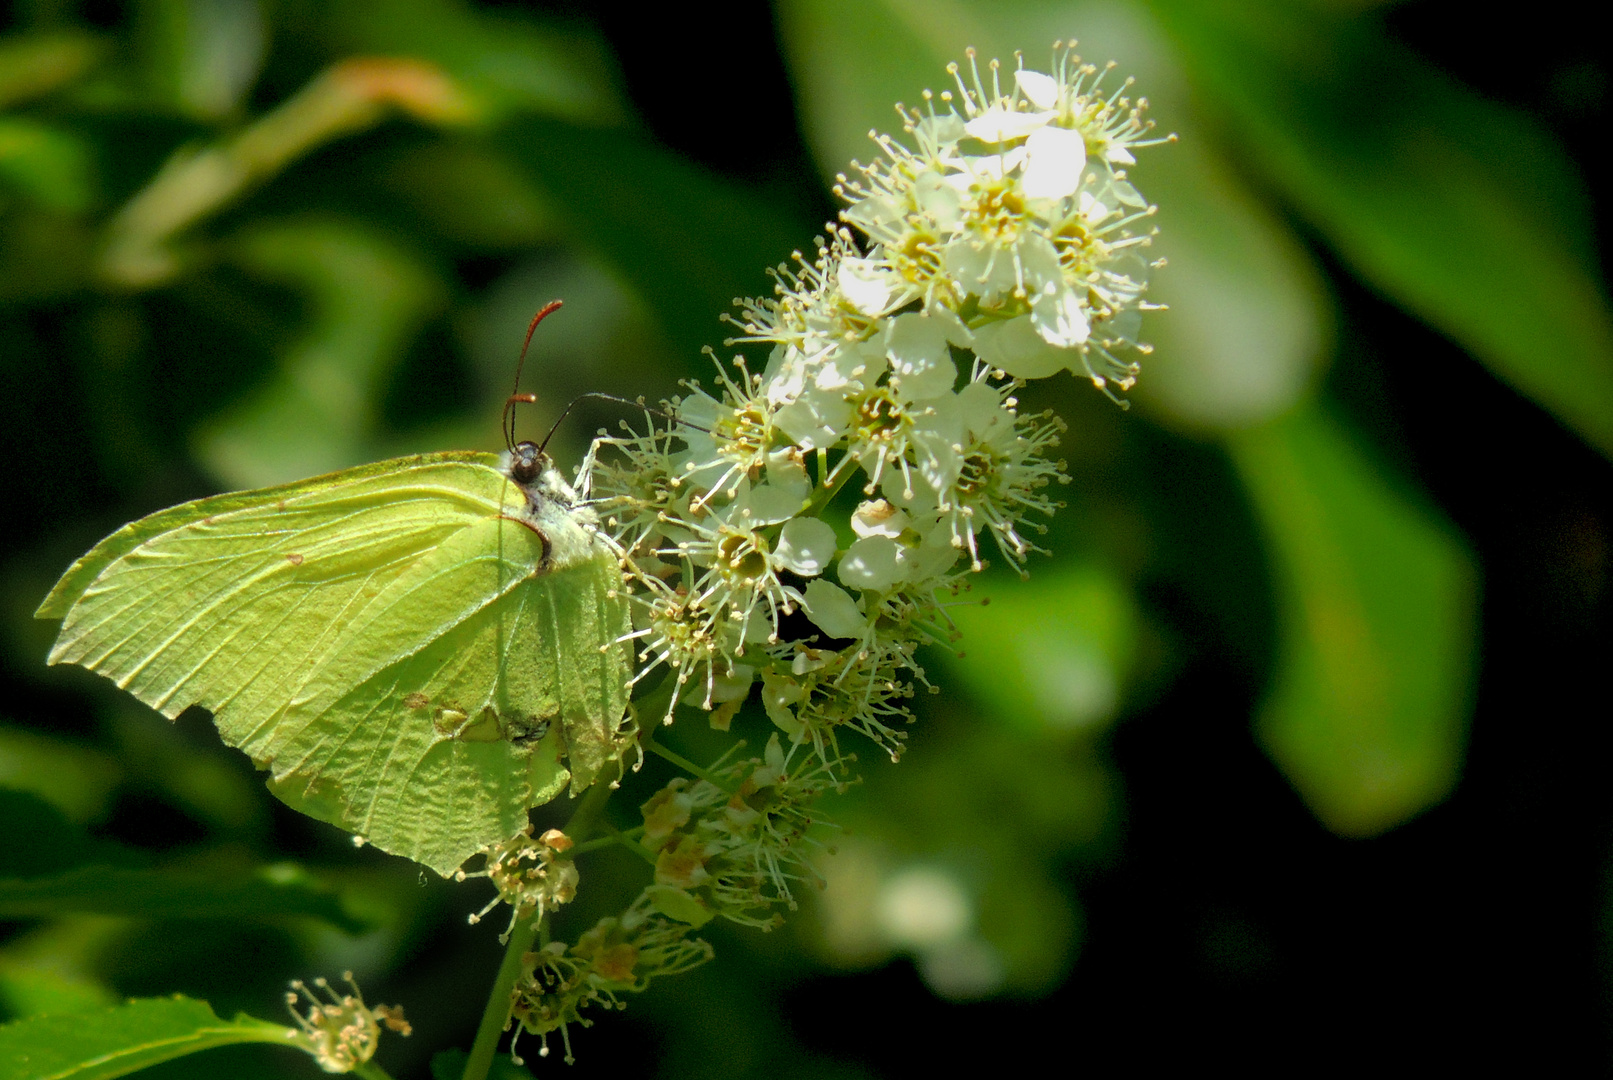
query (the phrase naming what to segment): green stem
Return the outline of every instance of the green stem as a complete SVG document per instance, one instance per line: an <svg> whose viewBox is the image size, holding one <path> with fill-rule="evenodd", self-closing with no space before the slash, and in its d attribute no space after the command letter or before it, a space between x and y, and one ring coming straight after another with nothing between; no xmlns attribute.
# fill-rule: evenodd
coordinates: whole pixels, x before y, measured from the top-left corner
<svg viewBox="0 0 1613 1080"><path fill-rule="evenodd" d="M600 839L617 843L631 851L648 862L652 867L656 865L656 857L643 844L632 838L628 834L612 829L607 825L609 836ZM635 832L642 831L642 827L630 831Z"/></svg>
<svg viewBox="0 0 1613 1080"><path fill-rule="evenodd" d="M392 1080L391 1076L383 1068L373 1061L369 1061L355 1066L350 1072L363 1080Z"/></svg>
<svg viewBox="0 0 1613 1080"><path fill-rule="evenodd" d="M641 737L640 744L644 749L656 755L725 792L733 794L728 785L718 780L706 770L657 742L650 735L646 734Z"/></svg>
<svg viewBox="0 0 1613 1080"><path fill-rule="evenodd" d="M570 850L570 856L574 858L581 854L624 842L635 842L638 836L643 830L644 826L637 826L631 829L618 831L611 828L608 834L575 846Z"/></svg>
<svg viewBox="0 0 1613 1080"><path fill-rule="evenodd" d="M515 985L522 972L522 960L537 938L546 916L541 920L518 921L509 934L503 959L497 974L469 1056L460 1080L486 1080L501 1037L508 1023ZM583 835L590 829L611 795L610 785L600 782L589 788L562 831L572 837Z"/></svg>
<svg viewBox="0 0 1613 1080"><path fill-rule="evenodd" d="M497 974L469 1056L460 1080L485 1080L492 1063L500 1039L508 1023L515 984L522 971L522 960L537 936L538 920L518 921L510 932L504 956Z"/></svg>
<svg viewBox="0 0 1613 1080"><path fill-rule="evenodd" d="M813 495L806 508L802 511L801 516L816 517L843 488L852 477L861 470L845 458L835 464L840 473L831 484L820 485Z"/></svg>

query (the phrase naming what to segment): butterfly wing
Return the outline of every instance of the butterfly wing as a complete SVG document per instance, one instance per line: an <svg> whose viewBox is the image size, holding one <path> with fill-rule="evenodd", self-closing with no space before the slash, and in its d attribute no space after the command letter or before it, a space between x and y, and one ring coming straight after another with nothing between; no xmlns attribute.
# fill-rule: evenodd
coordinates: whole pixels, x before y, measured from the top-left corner
<svg viewBox="0 0 1613 1080"><path fill-rule="evenodd" d="M222 736L272 772L275 793L301 810L359 833L380 847L449 873L480 846L508 838L525 823L526 810L555 796L571 775L581 787L621 753L629 656L617 641L628 629L614 561L605 549L586 545L564 566L546 562L551 539L518 519L525 499L487 454L442 454L390 461L276 488L199 500L137 521L105 540L71 568L38 611L65 621L49 662L79 664L104 675L171 718L193 704L212 710Z"/></svg>

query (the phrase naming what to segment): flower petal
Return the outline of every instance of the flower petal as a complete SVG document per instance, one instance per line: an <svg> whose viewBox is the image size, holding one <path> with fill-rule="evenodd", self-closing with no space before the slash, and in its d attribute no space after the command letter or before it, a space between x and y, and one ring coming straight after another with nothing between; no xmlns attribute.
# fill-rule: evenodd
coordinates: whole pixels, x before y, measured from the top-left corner
<svg viewBox="0 0 1613 1080"><path fill-rule="evenodd" d="M1085 344L1090 334L1090 324L1077 292L1069 287L1042 292L1032 303L1031 322L1044 341L1058 348L1069 349Z"/></svg>
<svg viewBox="0 0 1613 1080"><path fill-rule="evenodd" d="M816 518L793 518L784 525L774 555L778 562L792 572L804 577L817 577L834 557L837 546L834 530L828 523Z"/></svg>
<svg viewBox="0 0 1613 1080"><path fill-rule="evenodd" d="M999 143L1023 138L1046 125L1055 115L1052 111L1022 112L994 105L966 123L965 130L968 135L987 143Z"/></svg>
<svg viewBox="0 0 1613 1080"><path fill-rule="evenodd" d="M1047 377L1063 369L1075 358L1066 350L1056 348L1045 341L1032 325L1030 316L1020 316L1003 322L988 324L975 330L976 354L982 361L1015 377L1030 379Z"/></svg>
<svg viewBox="0 0 1613 1080"><path fill-rule="evenodd" d="M904 578L899 545L888 536L874 536L861 539L854 543L840 560L838 575L842 583L851 588L885 590Z"/></svg>
<svg viewBox="0 0 1613 1080"><path fill-rule="evenodd" d="M820 578L810 581L803 592L803 607L810 621L831 637L861 639L868 627L867 619L857 607L855 600L844 590Z"/></svg>
<svg viewBox="0 0 1613 1080"><path fill-rule="evenodd" d="M1022 180L1022 190L1027 198L1060 199L1070 196L1079 188L1086 163L1085 139L1079 131L1062 127L1046 126L1032 133L1026 142L1027 160Z"/></svg>
<svg viewBox="0 0 1613 1080"><path fill-rule="evenodd" d="M868 259L845 259L838 266L837 283L849 302L864 315L878 316L889 310L898 285L897 275L884 262Z"/></svg>
<svg viewBox="0 0 1613 1080"><path fill-rule="evenodd" d="M950 393L956 380L957 370L949 350L945 329L938 320L933 320L921 314L909 312L899 316L891 322L885 336L885 352L891 363L891 382L903 400L914 401Z"/></svg>
<svg viewBox="0 0 1613 1080"><path fill-rule="evenodd" d="M1015 71L1015 82L1019 89L1030 102L1040 110L1051 110L1057 107L1059 96L1059 82L1050 75L1021 68Z"/></svg>
<svg viewBox="0 0 1613 1080"><path fill-rule="evenodd" d="M851 519L851 528L860 537L881 536L898 538L909 522L908 515L884 499L862 502Z"/></svg>

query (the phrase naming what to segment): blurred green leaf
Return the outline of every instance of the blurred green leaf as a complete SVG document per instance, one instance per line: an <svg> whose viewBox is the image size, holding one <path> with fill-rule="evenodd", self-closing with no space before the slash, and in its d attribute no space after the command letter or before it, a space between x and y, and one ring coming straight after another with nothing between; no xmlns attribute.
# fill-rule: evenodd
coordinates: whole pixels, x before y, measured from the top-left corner
<svg viewBox="0 0 1613 1080"><path fill-rule="evenodd" d="M267 29L258 0L146 0L138 5L136 15L147 81L159 100L185 114L205 119L222 118L238 108L254 82L266 55Z"/></svg>
<svg viewBox="0 0 1613 1080"><path fill-rule="evenodd" d="M947 666L978 701L1007 724L1030 732L1073 733L1098 731L1116 716L1136 643L1137 614L1124 583L1097 566L1052 564L1036 569L1028 582L1001 576L983 581L976 588L989 602L955 606L950 612L962 635L956 644L961 653L946 657Z"/></svg>
<svg viewBox="0 0 1613 1080"><path fill-rule="evenodd" d="M294 915L319 917L356 934L369 926L346 911L337 893L300 868L285 863L253 868L179 869L129 869L87 865L57 875L19 880L0 879L0 918L41 918L73 913L92 913L135 917L240 919Z"/></svg>
<svg viewBox="0 0 1613 1080"><path fill-rule="evenodd" d="M498 132L498 143L535 178L556 206L564 229L578 242L594 249L638 290L675 343L692 359L704 345L716 345L726 335L718 315L730 308L733 298L771 291L763 269L809 238L814 226L633 133L583 128L556 121L531 119L513 122Z"/></svg>
<svg viewBox="0 0 1613 1080"><path fill-rule="evenodd" d="M439 234L450 241L491 251L521 250L553 237L557 218L540 191L500 153L474 139L449 137L409 147L388 164L381 183Z"/></svg>
<svg viewBox="0 0 1613 1080"><path fill-rule="evenodd" d="M1203 143L1185 143L1155 151L1132 173L1159 210L1160 234L1150 253L1168 261L1150 282L1150 300L1167 305L1170 311L1145 318L1144 335L1156 348L1145 360L1137 391L1138 400L1171 420L1197 428L1222 430L1265 420L1290 408L1312 391L1332 321L1319 271L1291 231L1248 191L1223 160Z"/></svg>
<svg viewBox="0 0 1613 1080"><path fill-rule="evenodd" d="M104 706L100 712L128 782L143 786L213 832L241 840L263 838L271 826L269 811L270 798L261 777L236 751L223 745L207 716L198 713L171 724L136 702L118 697Z"/></svg>
<svg viewBox="0 0 1613 1080"><path fill-rule="evenodd" d="M75 31L58 31L47 33L18 35L0 39L0 108L5 108L49 92L76 79L90 69L106 50L104 42L86 33Z"/></svg>
<svg viewBox="0 0 1613 1080"><path fill-rule="evenodd" d="M170 998L137 999L97 1012L32 1017L0 1027L0 1075L9 1080L110 1080L165 1061L219 1046L256 1042L287 1046L286 1024L274 1024L241 1015L229 1022L217 1017L207 1003L177 996Z"/></svg>
<svg viewBox="0 0 1613 1080"><path fill-rule="evenodd" d="M805 135L825 177L844 171L853 158L868 160L877 152L867 133L871 130L890 131L900 122L892 107L895 102L916 103L924 87L949 88L952 83L945 64L962 60L965 47L974 46L987 58L1002 51L995 15L955 0L870 0L852 5L832 0L783 0L777 5L782 48L789 63Z"/></svg>
<svg viewBox="0 0 1613 1080"><path fill-rule="evenodd" d="M65 213L83 213L95 200L96 188L89 147L79 138L50 124L24 117L0 116L0 182L22 193L36 204L49 210Z"/></svg>
<svg viewBox="0 0 1613 1080"><path fill-rule="evenodd" d="M139 853L115 843L98 839L70 821L56 808L33 794L0 788L0 835L7 836L7 843L0 847L0 879L33 879L51 876L87 864L100 864L123 867L137 865L141 860Z"/></svg>
<svg viewBox="0 0 1613 1080"><path fill-rule="evenodd" d="M83 916L49 920L9 939L0 953L0 1016L11 1019L50 1013L84 1012L116 1004L120 999L96 968L102 950L123 924L119 919L94 916Z"/></svg>
<svg viewBox="0 0 1613 1080"><path fill-rule="evenodd" d="M36 796L0 788L0 829L11 839L0 850L0 918L40 918L80 913L176 918L244 918L289 915L316 916L354 933L368 929L368 923L349 914L336 891L295 865L245 866L229 864L147 867L142 852L90 836Z"/></svg>
<svg viewBox="0 0 1613 1080"><path fill-rule="evenodd" d="M1152 6L1179 45L1200 86L1233 121L1240 144L1365 278L1456 341L1606 454L1613 454L1613 318L1597 278L1588 208L1579 179L1563 152L1537 124L1460 86L1381 33L1374 22L1280 0L1152 0Z"/></svg>
<svg viewBox="0 0 1613 1080"><path fill-rule="evenodd" d="M103 809L111 792L121 778L122 769L111 756L96 749L15 727L0 727L0 788L29 792L50 804L73 821L84 822L92 819Z"/></svg>
<svg viewBox="0 0 1613 1080"><path fill-rule="evenodd" d="M581 29L562 29L525 18L510 18L479 10L461 0L370 0L364 3L332 4L322 8L325 41L337 54L350 53L416 57L433 61L451 74L496 114L531 112L595 123L620 122L626 111L617 88L614 62L601 42Z"/></svg>
<svg viewBox="0 0 1613 1080"><path fill-rule="evenodd" d="M304 219L256 224L233 245L237 259L250 273L301 291L312 307L304 337L283 356L276 379L242 406L215 422L197 438L199 456L215 475L232 487L261 487L361 463L374 457L373 418L384 379L443 296L442 282L419 259L390 240L354 222L334 219Z"/></svg>
<svg viewBox="0 0 1613 1080"><path fill-rule="evenodd" d="M1034 996L1051 990L1067 972L1080 943L1080 912L1062 884L1062 858L1100 842L1114 810L1115 784L1101 760L1062 739L1029 735L996 694L979 697L987 712L970 702L917 737L899 768L871 767L860 784L825 806L826 814L844 829L822 866L827 888L813 898L824 959L837 966L867 969L900 952L913 954L922 977L941 996L960 1000L1008 993ZM1009 687L1016 679L999 672L998 686Z"/></svg>
<svg viewBox="0 0 1613 1080"><path fill-rule="evenodd" d="M115 1004L118 997L112 990L95 981L76 979L49 966L17 963L0 953L0 1011L13 1018L52 1014L85 1012Z"/></svg>
<svg viewBox="0 0 1613 1080"><path fill-rule="evenodd" d="M1367 837L1394 826L1442 800L1457 782L1465 741L1476 633L1477 575L1471 557L1447 523L1390 485L1338 427L1312 407L1231 437L1231 453L1270 541L1278 586L1280 641L1276 678L1258 720L1258 733L1268 752L1319 818L1336 833Z"/></svg>

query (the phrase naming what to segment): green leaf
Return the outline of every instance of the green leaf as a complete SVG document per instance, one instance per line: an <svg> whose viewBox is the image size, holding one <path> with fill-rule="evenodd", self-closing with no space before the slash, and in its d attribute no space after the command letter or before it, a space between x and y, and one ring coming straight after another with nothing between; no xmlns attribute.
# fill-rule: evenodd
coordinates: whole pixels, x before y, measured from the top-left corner
<svg viewBox="0 0 1613 1080"><path fill-rule="evenodd" d="M18 727L0 726L0 788L29 792L48 802L74 821L85 822L95 817L103 808L123 773L120 763L110 755L89 747Z"/></svg>
<svg viewBox="0 0 1613 1080"><path fill-rule="evenodd" d="M347 913L335 891L292 863L256 868L214 869L133 869L87 865L58 875L18 880L0 879L0 918L49 918L74 912L153 918L254 918L290 915L316 916L354 934L370 928L367 922Z"/></svg>
<svg viewBox="0 0 1613 1080"><path fill-rule="evenodd" d="M537 112L587 122L618 122L625 114L610 53L597 38L571 28L563 30L528 18L510 18L486 12L460 0L371 0L367 3L328 5L324 13L326 44L334 54L386 55L416 57L435 62L497 112Z"/></svg>
<svg viewBox="0 0 1613 1080"><path fill-rule="evenodd" d="M138 999L97 1012L36 1016L0 1027L0 1076L10 1080L110 1080L156 1064L215 1047L254 1042L297 1047L287 1037L288 1027L240 1015L230 1022L218 1018L206 1002L179 997Z"/></svg>
<svg viewBox="0 0 1613 1080"><path fill-rule="evenodd" d="M1448 523L1391 484L1335 424L1313 408L1231 437L1231 454L1268 536L1278 589L1280 642L1276 675L1258 720L1259 737L1274 760L1324 824L1344 836L1368 836L1392 827L1445 798L1458 779L1465 740L1476 632L1477 578L1471 556Z"/></svg>
<svg viewBox="0 0 1613 1080"><path fill-rule="evenodd" d="M122 932L124 925L120 920L87 916L50 919L31 926L11 937L0 951L0 1016L7 1020L36 1015L92 1011L113 1005L124 999L107 983L103 965L109 941Z"/></svg>
<svg viewBox="0 0 1613 1080"><path fill-rule="evenodd" d="M0 788L0 835L6 836L6 843L0 846L0 878L20 879L45 877L84 865L133 866L142 859L139 853L122 845L93 838L81 827L68 820L59 809L33 793Z"/></svg>
<svg viewBox="0 0 1613 1080"><path fill-rule="evenodd" d="M108 51L102 41L78 31L64 31L41 34L18 35L0 39L0 108L6 108L23 101L43 95L78 78L87 71Z"/></svg>
<svg viewBox="0 0 1613 1080"><path fill-rule="evenodd" d="M1580 180L1561 149L1537 124L1460 86L1381 33L1375 23L1284 0L1153 0L1152 6L1177 42L1200 87L1232 121L1241 146L1365 279L1453 339L1603 452L1613 455L1613 316L1597 279L1588 206Z"/></svg>
<svg viewBox="0 0 1613 1080"><path fill-rule="evenodd" d="M244 918L289 915L316 916L353 933L369 929L368 923L348 913L336 891L289 862L267 866L203 865L147 867L142 852L90 836L54 808L31 794L0 789L0 829L9 839L0 849L0 918L47 918L77 913L170 918Z"/></svg>
<svg viewBox="0 0 1613 1080"><path fill-rule="evenodd" d="M976 586L975 592L990 597L987 604L955 607L950 614L963 635L956 644L961 655L948 656L946 663L975 698L1010 725L1032 732L1073 733L1098 731L1116 715L1135 645L1138 618L1124 584L1098 566L1051 565L1033 569L1030 581L999 577Z"/></svg>
<svg viewBox="0 0 1613 1080"><path fill-rule="evenodd" d="M201 460L230 487L263 486L353 465L376 456L372 437L378 402L386 377L443 297L442 282L412 253L370 230L346 221L308 220L259 224L238 240L233 250L241 264L254 275L299 289L309 299L312 317L305 335L281 358L277 376L254 397L201 432L197 442Z"/></svg>
<svg viewBox="0 0 1613 1080"><path fill-rule="evenodd" d="M778 262L781 253L809 243L815 224L791 216L742 187L723 180L632 133L582 128L550 120L521 120L501 129L496 141L538 181L557 208L563 226L576 241L599 252L643 296L675 343L693 358L704 345L715 345L731 333L718 319L736 297L771 292L764 268Z"/></svg>
<svg viewBox="0 0 1613 1080"><path fill-rule="evenodd" d="M239 108L257 77L266 55L267 35L262 6L253 0L239 0L198 4L184 0L150 0L138 6L139 40L147 85L156 100L182 114L205 120L221 120Z"/></svg>
<svg viewBox="0 0 1613 1080"><path fill-rule="evenodd" d="M80 213L88 209L95 199L97 186L89 146L80 138L56 127L28 117L0 116L0 183L19 191L41 207L66 214Z"/></svg>
<svg viewBox="0 0 1613 1080"><path fill-rule="evenodd" d="M893 102L917 103L923 88L947 89L952 85L945 64L963 59L964 49L973 45L986 57L1005 54L996 12L977 12L958 2L915 3L910 0L874 0L853 4L827 0L783 0L778 6L781 43L789 65L806 138L826 178L844 171L851 159L869 160L877 150L867 136L870 130L890 131L898 122Z"/></svg>

